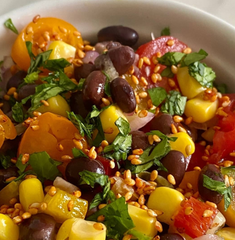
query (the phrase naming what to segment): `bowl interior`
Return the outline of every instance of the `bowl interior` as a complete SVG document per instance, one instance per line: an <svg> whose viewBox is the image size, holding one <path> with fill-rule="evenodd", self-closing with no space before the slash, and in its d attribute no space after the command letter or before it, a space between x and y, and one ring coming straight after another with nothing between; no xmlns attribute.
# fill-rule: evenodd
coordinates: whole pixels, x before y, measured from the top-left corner
<svg viewBox="0 0 235 240"><path fill-rule="evenodd" d="M234 66L235 46L234 48L235 31L234 27L219 19L202 11L173 1L163 0L98 0L51 0L49 1L41 1L13 11L6 14L0 17L0 22L2 23L10 17L19 31L36 15L39 14L43 17L49 16L61 18L75 25L82 34L83 38L90 41L95 42L98 30L106 26L113 25L125 25L133 28L139 33L140 37L138 44L140 44L151 40L150 33L153 32L155 37L159 36L162 29L170 26L171 34L187 44L195 51L202 49L208 52L209 55L206 60L207 64L213 68L217 75L217 82L225 83L229 86L230 92L235 91L235 70ZM10 55L10 50L16 36L1 24L0 28L0 58L6 55Z"/></svg>

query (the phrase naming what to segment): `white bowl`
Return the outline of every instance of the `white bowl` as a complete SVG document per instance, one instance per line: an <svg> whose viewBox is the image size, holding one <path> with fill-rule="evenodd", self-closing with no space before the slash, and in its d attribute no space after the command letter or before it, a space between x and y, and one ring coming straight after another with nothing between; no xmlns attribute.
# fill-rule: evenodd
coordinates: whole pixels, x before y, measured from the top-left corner
<svg viewBox="0 0 235 240"><path fill-rule="evenodd" d="M19 31L39 13L42 17L51 16L61 18L75 25L82 34L83 38L95 42L98 30L106 26L113 25L124 25L134 28L140 35L139 44L150 41L150 33L153 32L156 37L160 35L161 30L165 27L170 27L172 35L178 38L189 45L195 51L202 49L206 50L209 54L206 61L208 65L212 67L217 75L217 82L226 83L231 91L235 91L235 69L234 65L235 47L235 28L227 23L209 14L189 6L172 1L164 0L95 0L52 0L48 1L41 1L13 11L6 14L0 17L0 22L3 23L6 19L11 18ZM0 27L0 57L10 54L11 46L16 36L8 30L1 24Z"/></svg>

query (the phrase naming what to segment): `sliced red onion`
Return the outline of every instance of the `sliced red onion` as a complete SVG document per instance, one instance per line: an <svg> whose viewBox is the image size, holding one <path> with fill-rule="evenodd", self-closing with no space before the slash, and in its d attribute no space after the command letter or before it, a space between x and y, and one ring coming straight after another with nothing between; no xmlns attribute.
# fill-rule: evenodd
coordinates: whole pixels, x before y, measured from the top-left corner
<svg viewBox="0 0 235 240"><path fill-rule="evenodd" d="M87 51L85 57L83 59L83 63L90 63L94 64L95 59L99 56L99 53L95 51Z"/></svg>
<svg viewBox="0 0 235 240"><path fill-rule="evenodd" d="M125 115L125 116L127 119L130 125L131 131L135 131L143 127L154 118L155 115L153 113L149 112L148 112L147 116L142 118L139 117L136 113L131 116L126 114Z"/></svg>
<svg viewBox="0 0 235 240"><path fill-rule="evenodd" d="M56 177L56 178L53 183L54 186L59 188L60 189L65 191L71 194L75 191L77 191L79 188L76 186L72 184L60 177Z"/></svg>
<svg viewBox="0 0 235 240"><path fill-rule="evenodd" d="M11 71L10 70L11 67L14 63L11 57L9 56L5 56L3 60L3 62L0 68L0 73L2 81L0 83L0 88L4 91L0 91L2 92L0 93L1 97L5 94L3 93L6 92L6 87L9 80L12 75Z"/></svg>

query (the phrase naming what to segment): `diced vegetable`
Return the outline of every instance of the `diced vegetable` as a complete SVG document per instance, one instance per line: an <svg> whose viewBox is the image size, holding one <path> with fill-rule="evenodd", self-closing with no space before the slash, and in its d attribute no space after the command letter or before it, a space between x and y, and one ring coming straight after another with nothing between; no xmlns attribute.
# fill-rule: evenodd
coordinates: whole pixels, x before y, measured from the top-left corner
<svg viewBox="0 0 235 240"><path fill-rule="evenodd" d="M136 230L148 236L153 237L157 234L157 230L155 226L156 221L156 217L151 217L147 212L147 211L140 208L136 207L132 205L128 205L128 212L130 216L133 221Z"/></svg>
<svg viewBox="0 0 235 240"><path fill-rule="evenodd" d="M66 59L71 58L75 58L76 48L62 41L54 41L49 45L48 50L51 50L52 48L52 51L50 55L49 59L57 59L64 58Z"/></svg>
<svg viewBox="0 0 235 240"><path fill-rule="evenodd" d="M192 188L193 192L197 192L198 190L198 179L200 172L201 171L194 170L193 171L189 171L185 172L185 174L183 179L179 186L179 187L183 189L187 189L187 185L189 182L192 186Z"/></svg>
<svg viewBox="0 0 235 240"><path fill-rule="evenodd" d="M222 213L219 210L218 213L217 213L215 218L214 218L213 222L208 230L206 234L214 234L223 227L224 227L226 220Z"/></svg>
<svg viewBox="0 0 235 240"><path fill-rule="evenodd" d="M169 135L169 137L175 137L177 138L176 141L170 141L171 150L176 150L182 152L184 155L186 157L194 153L195 149L195 145L193 141L189 135L187 133L183 132L179 132L174 134Z"/></svg>
<svg viewBox="0 0 235 240"><path fill-rule="evenodd" d="M25 211L27 211L29 207L32 203L40 203L42 202L44 198L44 194L41 182L38 179L34 178L30 178L21 182L20 186L19 187L19 196L20 202L22 205Z"/></svg>
<svg viewBox="0 0 235 240"><path fill-rule="evenodd" d="M195 238L203 235L207 232L211 225L217 213L217 209L212 207L209 205L196 199L196 198L191 197L183 202L182 201L181 207L178 212L174 218L174 224L176 228L177 228L179 232L183 232L189 235L190 237Z"/></svg>
<svg viewBox="0 0 235 240"><path fill-rule="evenodd" d="M49 98L47 101L49 105L49 106L42 105L36 110L34 110L42 113L49 112L60 115L66 117L67 117L67 111L70 112L70 108L68 104L64 98L62 96L58 95L57 96Z"/></svg>
<svg viewBox="0 0 235 240"><path fill-rule="evenodd" d="M19 228L13 221L9 216L2 214L0 214L0 239L3 240L18 240L19 236Z"/></svg>
<svg viewBox="0 0 235 240"><path fill-rule="evenodd" d="M9 204L9 201L13 198L17 198L19 195L19 189L20 181L13 181L11 182L0 191L0 206L5 204Z"/></svg>
<svg viewBox="0 0 235 240"><path fill-rule="evenodd" d="M221 237L225 240L234 240L235 238L235 228L230 227L226 227L224 228L223 228L216 233L216 235L220 236Z"/></svg>
<svg viewBox="0 0 235 240"><path fill-rule="evenodd" d="M192 117L194 122L203 123L210 120L211 119L215 116L217 108L218 108L218 101L217 99L213 102L209 100L205 100L201 97L203 96L198 96L198 97L191 99L186 102L185 111L186 112L184 112L187 117Z"/></svg>
<svg viewBox="0 0 235 240"><path fill-rule="evenodd" d="M157 187L151 194L147 203L148 208L161 211L163 215L159 215L158 218L159 221L166 223L170 225L172 221L172 216L179 210L181 202L184 200L184 196L178 191L174 189L166 187Z"/></svg>
<svg viewBox="0 0 235 240"><path fill-rule="evenodd" d="M73 223L75 223L77 219L76 218L73 218L66 220L61 226L59 229L58 233L56 237L56 240L64 240L68 239L70 234Z"/></svg>
<svg viewBox="0 0 235 240"><path fill-rule="evenodd" d="M4 129L5 133L6 140L7 139L15 139L17 135L16 129L10 118L1 111L3 110L0 110L0 126L1 124Z"/></svg>
<svg viewBox="0 0 235 240"><path fill-rule="evenodd" d="M86 213L88 208L88 202L85 200L77 197L73 195L61 190L58 188L56 188L56 192L52 197L50 194L50 190L47 194L44 199L44 202L47 203L47 208L44 212L54 217L57 221L61 223L68 219L73 218L71 217L80 218L85 218Z"/></svg>
<svg viewBox="0 0 235 240"><path fill-rule="evenodd" d="M207 141L212 142L213 140L214 135L215 133L215 129L214 131L213 127L208 128L205 132L204 132L200 135Z"/></svg>
<svg viewBox="0 0 235 240"><path fill-rule="evenodd" d="M104 224L91 221L87 221L82 219L78 219L73 223L69 237L69 240L105 240L106 238L106 227Z"/></svg>
<svg viewBox="0 0 235 240"><path fill-rule="evenodd" d="M182 94L188 98L188 99L192 99L205 90L205 89L196 79L189 75L188 68L189 67L185 67L181 68L178 68L177 74L177 78Z"/></svg>
<svg viewBox="0 0 235 240"><path fill-rule="evenodd" d="M125 117L119 108L114 105L112 105L100 113L100 119L102 126L103 130L105 134L105 138L109 143L113 142L113 141L119 132L119 131L116 125L115 124L116 120L120 117L126 119Z"/></svg>

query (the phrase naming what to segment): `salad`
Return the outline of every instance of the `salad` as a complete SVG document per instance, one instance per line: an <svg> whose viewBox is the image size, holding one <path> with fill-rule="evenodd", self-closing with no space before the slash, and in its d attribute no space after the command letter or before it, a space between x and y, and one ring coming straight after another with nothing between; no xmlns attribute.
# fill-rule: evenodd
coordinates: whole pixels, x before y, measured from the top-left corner
<svg viewBox="0 0 235 240"><path fill-rule="evenodd" d="M235 154L234 133L235 129L234 94L228 94L225 85L215 85L216 72L203 61L209 53L202 49L193 50L186 44L170 35L170 29L166 28L155 38L152 33L152 40L135 48L139 36L135 30L124 26L106 26L97 33L98 42L93 44L82 38L82 34L75 27L63 20L49 17L41 18L38 14L19 34L10 18L5 22L5 26L17 34L10 56L5 56L1 64L0 157L0 240L103 240L107 239L126 240L134 239L147 240L188 240L192 239L203 240L235 239L235 190L234 183L235 171L234 160Z"/></svg>

